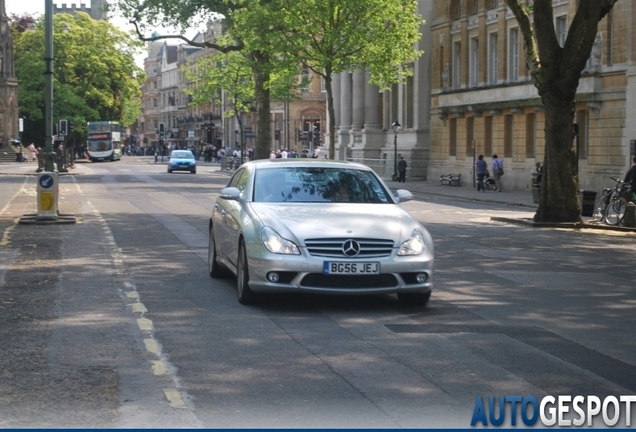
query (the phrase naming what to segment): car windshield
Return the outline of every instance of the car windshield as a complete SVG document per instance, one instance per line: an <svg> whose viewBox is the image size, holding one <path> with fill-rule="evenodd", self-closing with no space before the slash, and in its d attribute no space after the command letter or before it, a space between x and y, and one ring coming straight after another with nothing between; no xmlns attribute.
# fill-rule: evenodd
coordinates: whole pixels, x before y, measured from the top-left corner
<svg viewBox="0 0 636 432"><path fill-rule="evenodd" d="M194 159L194 157L191 151L173 151L171 154L171 158L178 159Z"/></svg>
<svg viewBox="0 0 636 432"><path fill-rule="evenodd" d="M281 168L257 170L255 174L255 181L254 202L276 202L341 203L391 203L390 197L374 173L353 168L335 168L293 167L288 168Z"/></svg>

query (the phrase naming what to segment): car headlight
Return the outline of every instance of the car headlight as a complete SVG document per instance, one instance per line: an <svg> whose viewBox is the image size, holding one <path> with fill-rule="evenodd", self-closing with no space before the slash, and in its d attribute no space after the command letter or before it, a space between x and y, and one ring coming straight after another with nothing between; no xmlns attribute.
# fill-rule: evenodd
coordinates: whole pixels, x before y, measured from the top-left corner
<svg viewBox="0 0 636 432"><path fill-rule="evenodd" d="M417 229L414 229L409 239L403 242L398 251L398 256L418 255L423 253L427 247L426 241L423 234L421 230Z"/></svg>
<svg viewBox="0 0 636 432"><path fill-rule="evenodd" d="M268 251L277 254L300 255L297 245L293 242L282 237L273 229L269 227L264 227L262 230L261 237L264 244Z"/></svg>

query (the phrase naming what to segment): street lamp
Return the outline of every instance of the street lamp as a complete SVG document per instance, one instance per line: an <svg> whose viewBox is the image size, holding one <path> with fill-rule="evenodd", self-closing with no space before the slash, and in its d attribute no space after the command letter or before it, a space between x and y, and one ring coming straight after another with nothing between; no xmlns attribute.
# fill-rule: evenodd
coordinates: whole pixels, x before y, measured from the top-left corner
<svg viewBox="0 0 636 432"><path fill-rule="evenodd" d="M397 180L398 176L397 171L397 134L401 127L400 123L396 120L393 122L392 127L394 131L394 166L393 181Z"/></svg>

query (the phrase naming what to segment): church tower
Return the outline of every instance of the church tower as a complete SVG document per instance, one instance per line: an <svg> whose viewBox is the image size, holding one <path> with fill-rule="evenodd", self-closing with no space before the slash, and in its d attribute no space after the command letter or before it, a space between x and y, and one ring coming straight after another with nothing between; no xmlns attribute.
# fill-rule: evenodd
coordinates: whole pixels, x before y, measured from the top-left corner
<svg viewBox="0 0 636 432"><path fill-rule="evenodd" d="M0 146L3 146L2 151L13 150L9 148L11 139L19 137L18 120L18 96L17 92L18 84L15 74L13 43L13 39L5 7L5 0L0 0Z"/></svg>

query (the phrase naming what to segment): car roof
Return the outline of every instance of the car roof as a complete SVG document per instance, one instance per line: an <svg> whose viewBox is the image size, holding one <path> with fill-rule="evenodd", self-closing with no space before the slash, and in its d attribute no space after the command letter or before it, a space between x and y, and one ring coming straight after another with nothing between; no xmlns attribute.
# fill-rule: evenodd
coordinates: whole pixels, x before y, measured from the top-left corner
<svg viewBox="0 0 636 432"><path fill-rule="evenodd" d="M283 167L301 167L324 168L351 168L372 171L368 166L363 164L345 161L339 161L327 159L311 158L278 158L274 159L262 159L246 162L256 169L266 169Z"/></svg>

